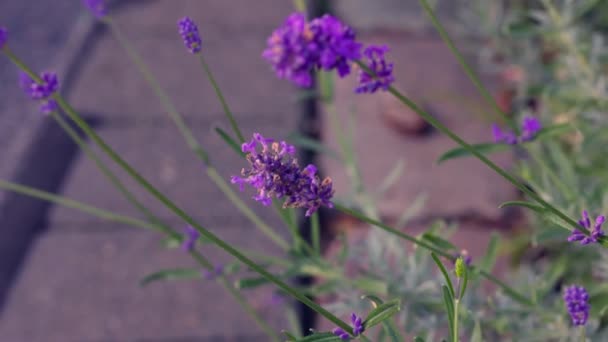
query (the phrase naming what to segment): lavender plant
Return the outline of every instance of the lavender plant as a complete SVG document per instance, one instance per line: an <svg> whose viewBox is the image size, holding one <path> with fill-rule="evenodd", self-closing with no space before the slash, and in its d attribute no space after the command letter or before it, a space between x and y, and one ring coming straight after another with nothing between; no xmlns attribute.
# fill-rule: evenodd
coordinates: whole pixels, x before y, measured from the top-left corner
<svg viewBox="0 0 608 342"><path fill-rule="evenodd" d="M591 286L594 280L606 280L608 272L600 268L593 272L594 259L607 257L608 240L601 229L605 216L598 215L593 226L587 211L580 222L572 218L574 210L603 211L605 175L594 174L604 162L598 155L606 86L600 60L604 55L602 38L595 38L582 50L576 43L582 29L570 24L589 10L566 0L558 6L548 0L540 2L543 9L531 8L527 15L534 20L533 31L561 47L555 66L541 68L554 78L546 89L521 87L522 96L529 96L533 89L543 106L532 117L524 106L514 115L522 120L520 127L498 106L454 44L426 0L419 1L429 18L475 85L509 128L493 126L494 143L471 144L435 119L393 86L395 80L387 46L365 46L357 40L355 30L331 15L310 19L301 11L291 14L270 36L262 56L280 78L304 88L312 87L315 76L322 81L350 75L356 68L359 83L353 92L371 94L381 91L388 92L461 146L445 154L442 160L469 155L476 158L522 191L527 200L505 203L531 209L534 234L519 245L541 247L552 253L550 257L524 263L505 283L492 274L501 238L492 238L485 257L475 262L446 239L455 229L440 221L420 236L411 236L380 221L373 197L363 187L349 138L336 131L354 192L358 194L348 206L335 197L330 176L322 180L315 165L300 166L296 158L296 146L257 133L247 142L206 61L203 40L195 22L187 17L179 19L177 29L187 51L198 59L224 110L232 132L216 131L243 161L243 171L235 170L229 182L215 169L211 154L197 141L178 110L140 56L110 16L103 0L84 0L84 4L96 18L107 25L154 92L192 151L205 165L207 174L231 203L290 258L280 259L227 243L208 230L145 179L123 159L88 125L59 93L59 76L50 72L37 74L9 49L9 31L0 27L0 51L23 72L20 83L25 93L40 104L40 111L52 117L95 163L102 173L147 220L141 220L104 211L66 198L1 180L0 187L80 210L106 219L164 233L170 246L179 246L196 261L201 269L164 269L145 278L144 283L171 278L205 278L219 282L274 342L281 338L249 304L243 290L267 284L303 303L336 326L333 330L300 336L298 331L284 333L289 341L405 340L408 335L420 334L414 341L432 340L436 336L448 336L450 341L527 340L601 339L608 337L603 320L608 292L602 284ZM353 245L344 244L340 259L324 258L319 247L319 208L338 210L373 227L364 241ZM71 126L70 121L134 181L184 221L184 229L176 229L163 222L139 201ZM246 184L255 190L254 199L265 206L275 206L293 240L288 242L244 204L235 188L243 189ZM486 157L487 153L510 148L526 151L515 173L502 169ZM235 258L227 265L214 263L205 256L207 246L214 244ZM296 209L303 209L313 232L313 242L306 241L296 227ZM288 284L290 278L301 275L321 277L324 283L300 289ZM337 120L330 93L322 93L318 100L326 107L332 120ZM309 296L332 295L336 301L324 307ZM484 278L497 289L486 294L482 289ZM412 243L416 247L408 251L395 238ZM357 274L347 272L347 264L356 264ZM239 276L236 286L228 280L229 274ZM238 264L257 274L252 279ZM338 316L350 315L350 324ZM506 46L514 41L503 38Z"/></svg>

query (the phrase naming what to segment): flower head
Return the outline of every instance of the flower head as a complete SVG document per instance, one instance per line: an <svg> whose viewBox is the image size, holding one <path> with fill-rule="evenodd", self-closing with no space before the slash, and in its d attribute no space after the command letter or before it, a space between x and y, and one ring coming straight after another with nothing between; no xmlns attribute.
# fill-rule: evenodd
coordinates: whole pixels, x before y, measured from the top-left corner
<svg viewBox="0 0 608 342"><path fill-rule="evenodd" d="M222 275L224 271L224 267L222 264L218 264L211 270L204 270L203 273L203 277L208 280L212 280Z"/></svg>
<svg viewBox="0 0 608 342"><path fill-rule="evenodd" d="M202 41L198 29L197 25L188 17L184 17L178 21L179 34L180 34L183 40L184 44L189 51L194 54L199 53L202 47Z"/></svg>
<svg viewBox="0 0 608 342"><path fill-rule="evenodd" d="M106 16L107 14L107 10L105 0L83 0L83 3L96 18L100 19Z"/></svg>
<svg viewBox="0 0 608 342"><path fill-rule="evenodd" d="M517 144L517 137L513 132L509 131L503 131L497 124L493 124L492 127L492 131L495 144L496 143L504 143L512 145Z"/></svg>
<svg viewBox="0 0 608 342"><path fill-rule="evenodd" d="M56 73L52 72L42 72L39 77L43 81L40 83L34 81L29 75L22 71L19 75L19 84L23 91L32 99L41 101L40 112L44 114L48 114L58 109L57 103L53 99L49 98L59 89L59 82Z"/></svg>
<svg viewBox="0 0 608 342"><path fill-rule="evenodd" d="M563 297L568 311L574 325L577 326L581 326L586 324L589 314L590 306L588 302L589 296L586 290L581 286L572 285L566 288L565 292Z"/></svg>
<svg viewBox="0 0 608 342"><path fill-rule="evenodd" d="M464 277L466 270L466 264L463 258L462 257L458 257L455 262L455 274L457 278L461 278Z"/></svg>
<svg viewBox="0 0 608 342"><path fill-rule="evenodd" d="M353 329L353 336L359 336L364 330L362 319L354 313L352 313L351 316L351 325ZM338 336L341 340L349 341L351 337L347 332L340 328L337 328L332 331L334 335Z"/></svg>
<svg viewBox="0 0 608 342"><path fill-rule="evenodd" d="M360 58L361 44L356 41L354 31L334 17L329 15L314 19L308 22L303 14L298 12L289 16L282 25L273 32L267 41L267 46L262 55L273 67L279 78L287 79L302 87L310 87L312 83L312 73L316 67L328 71L336 69L340 78L350 74L350 64L352 60Z"/></svg>
<svg viewBox="0 0 608 342"><path fill-rule="evenodd" d="M2 27L0 27L0 49L2 49L5 45L8 39L8 31L6 28Z"/></svg>
<svg viewBox="0 0 608 342"><path fill-rule="evenodd" d="M183 251L188 252L192 251L193 250L196 243L200 236L200 233L195 229L191 226L189 225L185 227L185 229L184 238L183 238L181 247Z"/></svg>
<svg viewBox="0 0 608 342"><path fill-rule="evenodd" d="M246 153L250 168L241 170L241 177L233 176L231 182L239 185L242 191L244 184L248 184L258 190L254 199L265 205L271 205L273 197L284 200L283 207L306 208L306 215L309 216L322 205L332 207L331 198L334 194L331 178L326 178L322 181L318 178L316 166L310 165L301 170L295 157L295 147L283 141L279 142L263 137L260 133L255 133L251 141L242 145L242 151Z"/></svg>
<svg viewBox="0 0 608 342"><path fill-rule="evenodd" d="M529 141L533 139L536 135L542 128L542 124L537 118L529 116L523 117L522 126L522 132L520 137L522 141Z"/></svg>
<svg viewBox="0 0 608 342"><path fill-rule="evenodd" d="M363 53L368 61L368 66L372 72L371 74L364 70L360 70L359 75L359 86L354 90L358 93L373 93L380 89L386 91L390 85L394 82L393 69L393 63L388 63L385 59L385 53L389 51L388 46L375 46L373 45L366 48Z"/></svg>
<svg viewBox="0 0 608 342"><path fill-rule="evenodd" d="M569 242L580 241L581 245L585 245L598 242L598 239L604 235L602 230L602 226L605 221L605 216L601 215L596 218L593 228L591 226L591 220L587 211L585 209L582 213L582 219L578 221L579 225L585 230L589 231L589 236L583 233L581 229L574 229L568 239Z"/></svg>

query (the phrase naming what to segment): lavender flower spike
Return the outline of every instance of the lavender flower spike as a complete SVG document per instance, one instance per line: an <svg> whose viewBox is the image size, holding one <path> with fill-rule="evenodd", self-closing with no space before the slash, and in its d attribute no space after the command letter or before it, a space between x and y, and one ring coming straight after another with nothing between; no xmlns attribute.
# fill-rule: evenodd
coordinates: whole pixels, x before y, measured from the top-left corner
<svg viewBox="0 0 608 342"><path fill-rule="evenodd" d="M348 341L350 340L350 335L345 331L341 328L336 328L331 332L335 335L338 336L341 340Z"/></svg>
<svg viewBox="0 0 608 342"><path fill-rule="evenodd" d="M83 3L89 10L97 19L101 19L107 15L107 10L105 0L83 0Z"/></svg>
<svg viewBox="0 0 608 342"><path fill-rule="evenodd" d="M191 226L189 225L185 227L185 232L181 247L183 251L188 252L192 251L193 250L197 240L199 239L200 235L200 233Z"/></svg>
<svg viewBox="0 0 608 342"><path fill-rule="evenodd" d="M389 51L388 46L373 46L373 45L366 48L363 53L368 61L368 66L372 73L371 74L364 70L360 70L359 75L359 84L355 91L357 93L374 93L380 89L386 91L391 84L395 81L393 74L393 63L388 63L385 59L385 53Z"/></svg>
<svg viewBox="0 0 608 342"><path fill-rule="evenodd" d="M573 324L576 326L581 326L586 324L589 314L590 306L588 302L589 298L588 292L581 286L572 285L572 286L566 288L564 295L564 300Z"/></svg>
<svg viewBox="0 0 608 342"><path fill-rule="evenodd" d="M198 29L197 25L188 17L184 17L178 21L179 34L180 34L183 40L184 44L189 51L194 54L199 53L202 47L202 41Z"/></svg>
<svg viewBox="0 0 608 342"><path fill-rule="evenodd" d="M353 329L353 336L358 336L363 333L364 329L364 328L361 317L357 316L354 312L351 315L351 325ZM350 341L351 337L347 332L340 328L337 328L332 331L333 334L337 336L341 339L346 341Z"/></svg>
<svg viewBox="0 0 608 342"><path fill-rule="evenodd" d="M49 98L59 89L59 82L56 73L52 72L44 72L39 75L43 83L37 83L25 73L21 72L19 76L19 83L24 92L32 99L41 101L40 112L44 114L49 114L58 109L57 103L53 99Z"/></svg>
<svg viewBox="0 0 608 342"><path fill-rule="evenodd" d="M249 184L258 191L253 198L265 205L270 205L273 198L284 199L283 207L302 208L308 209L305 215L309 216L322 206L332 207L331 199L334 193L331 178L326 178L322 181L318 178L316 166L310 165L301 170L295 157L295 147L283 141L279 142L263 137L260 133L255 133L252 140L242 145L242 151L246 153L246 157L250 165L249 169L242 169L241 177L233 176L230 181L234 184L238 184L242 191L244 184Z"/></svg>
<svg viewBox="0 0 608 342"><path fill-rule="evenodd" d="M529 116L523 117L522 126L522 133L520 138L522 142L533 140L536 135L542 128L542 124L537 118Z"/></svg>
<svg viewBox="0 0 608 342"><path fill-rule="evenodd" d="M590 235L588 236L583 233L580 229L575 229L568 238L568 242L580 241L581 245L586 245L592 243L596 243L604 234L602 230L602 226L605 221L605 216L601 215L596 218L595 223L592 230L591 221L588 213L585 209L582 213L582 219L578 221L579 225L583 228L589 231Z"/></svg>
<svg viewBox="0 0 608 342"><path fill-rule="evenodd" d="M3 49L6 44L8 40L8 31L6 28L2 27L0 27L0 49Z"/></svg>

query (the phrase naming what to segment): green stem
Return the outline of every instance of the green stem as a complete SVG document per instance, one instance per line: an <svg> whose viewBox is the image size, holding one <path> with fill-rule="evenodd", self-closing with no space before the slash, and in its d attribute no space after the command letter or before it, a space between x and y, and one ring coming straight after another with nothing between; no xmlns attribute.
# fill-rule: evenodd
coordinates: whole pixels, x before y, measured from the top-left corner
<svg viewBox="0 0 608 342"><path fill-rule="evenodd" d="M209 67L204 58L202 53L199 55L201 64L207 76L215 91L217 96L220 101L224 111L230 123L231 127L233 131L239 139L240 143L244 143L245 141L244 137L238 126L238 125L232 113L229 108L227 103Z"/></svg>
<svg viewBox="0 0 608 342"><path fill-rule="evenodd" d="M582 342L586 342L586 332L585 325L581 325L579 329L580 329L580 341Z"/></svg>
<svg viewBox="0 0 608 342"><path fill-rule="evenodd" d="M426 242L404 233L381 222L370 218L358 212L345 207L339 204L335 203L334 204L335 209L341 211L362 221L368 223L403 239L411 242L436 254L446 258L452 261L456 259L454 256ZM496 284L515 298L521 303L532 307L534 304L531 300L520 294L516 291L500 280L484 270L478 269L479 274ZM475 270L476 268L470 265L467 270Z"/></svg>
<svg viewBox="0 0 608 342"><path fill-rule="evenodd" d="M119 28L110 18L103 19L110 27L115 37L139 71L144 79L150 86L186 141L189 147L207 166L207 174L215 183L229 200L252 222L260 229L260 231L285 250L289 248L288 244L269 226L257 215L252 211L245 204L217 173L211 164L210 158L207 152L198 141L167 93L163 90L156 78L147 66L137 51L123 34Z"/></svg>
<svg viewBox="0 0 608 342"><path fill-rule="evenodd" d="M352 332L352 328L347 324L331 313L270 273L244 255L227 243L206 229L154 187L117 154L110 146L106 144L74 110L59 94L54 94L53 97L58 104L79 127L115 162L123 169L137 182L154 197L186 222L196 229L200 234L237 259L276 285L283 290L335 324L347 331Z"/></svg>
<svg viewBox="0 0 608 342"><path fill-rule="evenodd" d="M457 297L454 301L454 330L452 336L452 338L453 342L457 342L459 341L458 334L458 327L459 307L459 303L460 301Z"/></svg>
<svg viewBox="0 0 608 342"><path fill-rule="evenodd" d="M305 0L294 0L294 6L297 11L305 14L307 13L306 4Z"/></svg>
<svg viewBox="0 0 608 342"><path fill-rule="evenodd" d="M167 94L162 88L157 80L138 53L129 42L116 24L107 16L103 21L106 22L114 36L125 51L143 77L150 86L160 101L164 109L175 123L190 148L207 164L209 163L208 153L203 149L174 105Z"/></svg>
<svg viewBox="0 0 608 342"><path fill-rule="evenodd" d="M311 217L311 236L314 252L315 250L316 255L321 255L320 233L320 227L319 216L317 212L315 212Z"/></svg>
<svg viewBox="0 0 608 342"><path fill-rule="evenodd" d="M506 120L507 122L511 123L507 116L500 108L491 94L482 83L479 78L472 69L466 62L463 56L457 48L445 29L436 16L432 8L429 4L427 0L418 0L434 26L449 49L465 72L487 103L487 104L491 106L496 113L498 119L502 121Z"/></svg>

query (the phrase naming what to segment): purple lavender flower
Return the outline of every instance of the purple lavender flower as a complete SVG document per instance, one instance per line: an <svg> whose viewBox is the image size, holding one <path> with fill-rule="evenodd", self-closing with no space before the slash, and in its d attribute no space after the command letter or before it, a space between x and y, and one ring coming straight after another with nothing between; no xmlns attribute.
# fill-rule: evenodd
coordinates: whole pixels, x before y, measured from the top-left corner
<svg viewBox="0 0 608 342"><path fill-rule="evenodd" d="M542 128L542 124L537 118L529 116L523 117L522 126L522 133L520 138L522 142L529 141L533 139L536 135Z"/></svg>
<svg viewBox="0 0 608 342"><path fill-rule="evenodd" d="M362 319L354 313L352 313L351 316L351 325L353 328L353 336L359 336L364 330ZM351 337L347 332L340 328L337 328L332 331L334 335L338 336L341 340L349 341Z"/></svg>
<svg viewBox="0 0 608 342"><path fill-rule="evenodd" d="M267 48L263 51L262 55L267 61L271 63L278 77L282 79L287 79L302 87L310 87L312 84L312 78L311 74L318 60L319 53L321 48L317 40L319 33L312 30L311 25L307 23L304 14L298 12L291 15L286 19L282 26L276 29L267 40Z"/></svg>
<svg viewBox="0 0 608 342"><path fill-rule="evenodd" d="M188 17L184 17L178 21L179 34L180 34L183 40L184 44L189 51L194 54L199 53L202 47L202 41L198 29L197 25Z"/></svg>
<svg viewBox="0 0 608 342"><path fill-rule="evenodd" d="M2 49L5 45L8 39L8 31L6 28L2 27L0 27L0 49Z"/></svg>
<svg viewBox="0 0 608 342"><path fill-rule="evenodd" d="M105 2L105 0L83 0L83 3L96 18L101 19L107 15L107 10Z"/></svg>
<svg viewBox="0 0 608 342"><path fill-rule="evenodd" d="M203 277L208 280L212 280L222 275L224 270L224 266L222 264L218 264L212 269L214 270L204 270L203 273Z"/></svg>
<svg viewBox="0 0 608 342"><path fill-rule="evenodd" d="M283 141L277 142L266 138L256 132L251 141L242 145L242 151L247 153L247 159L250 165L250 169L243 169L241 173L242 177L232 176L231 182L238 185L242 191L245 183L257 189L257 193L253 198L265 205L271 205L273 197L284 200L283 207L306 208L306 215L309 216L321 206L334 207L330 200L334 193L331 180L328 176L321 182L318 176L316 167L309 165L303 169L300 168L295 157L295 147ZM262 148L258 152L258 146Z"/></svg>
<svg viewBox="0 0 608 342"><path fill-rule="evenodd" d="M602 225L605 221L605 216L601 215L597 217L594 225L592 230L591 225L591 221L588 213L585 209L582 213L582 219L578 221L579 225L590 233L589 236L585 234L579 229L575 229L568 238L568 242L580 241L581 245L586 245L590 243L596 243L604 234L602 230Z"/></svg>
<svg viewBox="0 0 608 342"><path fill-rule="evenodd" d="M496 143L505 143L510 145L514 145L517 144L517 137L514 132L508 131L503 131L497 124L493 124L492 127L492 131L495 144Z"/></svg>
<svg viewBox="0 0 608 342"><path fill-rule="evenodd" d="M303 13L294 13L287 18L283 25L274 31L267 41L267 46L262 55L273 67L279 78L287 79L302 87L310 87L312 83L312 73L316 67L328 71L336 69L340 78L350 74L350 63L354 60L360 58L361 44L356 41L354 31L334 17L327 15L307 22Z"/></svg>
<svg viewBox="0 0 608 342"><path fill-rule="evenodd" d="M183 251L188 252L192 251L193 250L196 243L200 236L200 233L195 229L191 226L189 225L185 227L185 232L181 247Z"/></svg>
<svg viewBox="0 0 608 342"><path fill-rule="evenodd" d="M363 53L368 61L368 66L372 72L371 74L364 70L359 70L359 84L355 91L357 93L373 93L380 89L386 91L390 85L394 82L393 69L393 63L388 63L385 59L385 53L389 51L388 46L375 46L373 45L366 48Z"/></svg>
<svg viewBox="0 0 608 342"><path fill-rule="evenodd" d="M319 33L316 37L320 50L319 59L317 65L324 70L329 71L336 69L340 77L344 77L350 73L350 65L351 61L361 58L361 50L362 44L356 41L356 36L354 30L341 22L335 17L326 14L320 18L314 19L310 24L312 30Z"/></svg>
<svg viewBox="0 0 608 342"><path fill-rule="evenodd" d="M588 302L589 296L586 290L581 286L572 285L565 289L564 297L563 297L570 316L571 316L572 322L575 326L581 326L586 324L589 314L590 306Z"/></svg>
<svg viewBox="0 0 608 342"><path fill-rule="evenodd" d="M32 99L41 101L40 112L44 114L49 114L58 109L58 105L54 100L49 98L60 88L57 75L53 72L43 72L39 75L43 83L38 83L32 79L29 75L22 71L19 75L19 85L28 96Z"/></svg>

